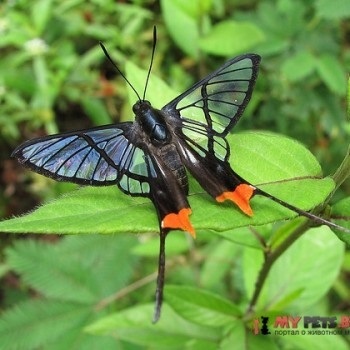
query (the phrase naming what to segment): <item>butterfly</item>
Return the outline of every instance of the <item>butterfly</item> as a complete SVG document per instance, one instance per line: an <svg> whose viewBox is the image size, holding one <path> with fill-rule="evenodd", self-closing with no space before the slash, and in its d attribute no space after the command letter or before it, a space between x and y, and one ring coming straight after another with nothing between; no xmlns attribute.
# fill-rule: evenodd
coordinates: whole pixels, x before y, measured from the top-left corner
<svg viewBox="0 0 350 350"><path fill-rule="evenodd" d="M146 90L155 50L156 32L154 27L152 56L142 99L115 64L102 44L104 53L135 92L138 98L132 109L135 116L134 122L126 122L48 136L28 141L16 148L12 154L19 162L37 172L60 181L67 181L83 185L100 186L117 185L121 191L129 195L147 197L152 201L158 216L160 231L160 248L154 322L159 319L162 305L165 268L165 239L170 230L185 230L195 238L195 230L190 221L191 208L187 198L189 189L187 171L195 178L204 190L218 202L231 201L245 214L249 216L254 215L249 200L256 194L267 197L299 214L323 224L339 228L339 226L313 214L295 207L265 192L251 184L234 172L229 163L230 151L226 136L239 120L251 97L257 77L261 58L256 54L246 54L233 58L160 109L156 109L145 98Z"/></svg>

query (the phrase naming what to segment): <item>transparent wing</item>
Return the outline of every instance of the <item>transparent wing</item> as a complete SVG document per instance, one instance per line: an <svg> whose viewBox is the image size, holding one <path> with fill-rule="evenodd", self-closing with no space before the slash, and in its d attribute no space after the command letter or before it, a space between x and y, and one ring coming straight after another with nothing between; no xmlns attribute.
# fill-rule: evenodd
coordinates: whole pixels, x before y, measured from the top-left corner
<svg viewBox="0 0 350 350"><path fill-rule="evenodd" d="M216 157L218 159L223 161L227 161L230 155L230 151L229 146L225 138L219 135L214 134L204 125L187 120L182 121L182 127L176 129L176 133L181 139L185 140L186 144L198 153L200 157L204 158L208 158L209 154Z"/></svg>
<svg viewBox="0 0 350 350"><path fill-rule="evenodd" d="M68 181L80 184L91 185L109 185L117 183L123 191L132 195L148 196L150 190L149 177L156 177L151 157L140 148L135 146L132 140L136 138L133 123L123 123L116 126L109 126L69 133L54 135L29 141L19 146L12 154L23 164L39 173L53 178L57 180Z"/></svg>
<svg viewBox="0 0 350 350"><path fill-rule="evenodd" d="M238 121L249 101L254 87L258 72L260 56L253 54L246 54L235 58L227 62L220 68L196 84L162 108L166 113L173 113L176 109L182 119L188 119L203 124L210 130L224 137Z"/></svg>

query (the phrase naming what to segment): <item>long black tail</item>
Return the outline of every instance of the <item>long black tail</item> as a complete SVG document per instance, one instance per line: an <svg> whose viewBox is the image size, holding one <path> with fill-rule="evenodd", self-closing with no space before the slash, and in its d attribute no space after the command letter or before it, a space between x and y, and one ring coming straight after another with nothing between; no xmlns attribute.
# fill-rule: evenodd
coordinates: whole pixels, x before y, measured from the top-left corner
<svg viewBox="0 0 350 350"><path fill-rule="evenodd" d="M161 309L163 301L163 295L165 275L165 242L168 231L161 228L160 229L160 247L159 254L158 271L157 284L155 296L155 307L153 319L153 323L155 323L159 320L161 313Z"/></svg>
<svg viewBox="0 0 350 350"><path fill-rule="evenodd" d="M268 193L254 186L253 186L255 189L254 194L259 195L266 197L283 206L299 214L300 215L305 217L313 221L322 225L326 225L332 228L339 230L343 232L350 233L350 229L348 229L342 226L336 224L321 217L304 210L298 208L280 199L275 197Z"/></svg>

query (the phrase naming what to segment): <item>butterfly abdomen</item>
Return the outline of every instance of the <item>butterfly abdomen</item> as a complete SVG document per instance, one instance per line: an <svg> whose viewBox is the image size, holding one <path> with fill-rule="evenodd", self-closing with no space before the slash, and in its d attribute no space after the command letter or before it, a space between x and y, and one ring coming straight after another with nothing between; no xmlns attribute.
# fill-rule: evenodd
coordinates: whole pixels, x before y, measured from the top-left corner
<svg viewBox="0 0 350 350"><path fill-rule="evenodd" d="M159 156L164 164L174 175L179 184L186 194L188 194L188 180L186 170L175 145L171 143L163 146L159 149Z"/></svg>

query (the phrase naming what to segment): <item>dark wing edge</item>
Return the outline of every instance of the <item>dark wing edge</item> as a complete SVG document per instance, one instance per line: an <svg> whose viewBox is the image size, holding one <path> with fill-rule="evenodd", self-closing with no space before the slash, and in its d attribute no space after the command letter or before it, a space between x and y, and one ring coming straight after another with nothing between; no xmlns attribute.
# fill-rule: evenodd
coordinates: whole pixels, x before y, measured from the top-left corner
<svg viewBox="0 0 350 350"><path fill-rule="evenodd" d="M228 61L218 69L197 83L163 107L162 110L168 113L174 113L175 110L180 117L179 118L206 125L212 132L224 137L233 127L238 121L251 98L258 74L261 57L256 54L245 54L232 59Z"/></svg>

